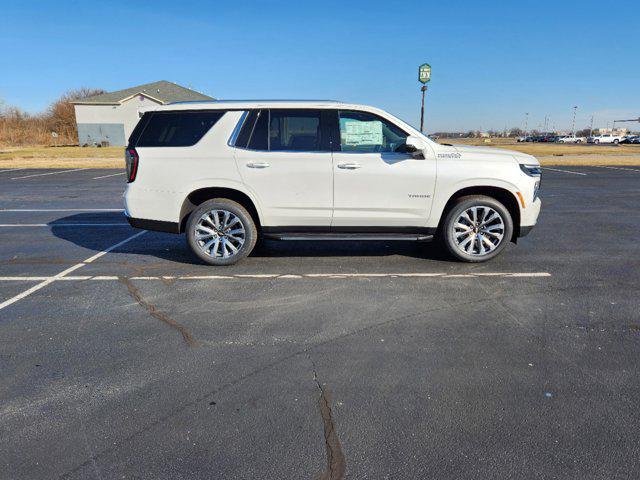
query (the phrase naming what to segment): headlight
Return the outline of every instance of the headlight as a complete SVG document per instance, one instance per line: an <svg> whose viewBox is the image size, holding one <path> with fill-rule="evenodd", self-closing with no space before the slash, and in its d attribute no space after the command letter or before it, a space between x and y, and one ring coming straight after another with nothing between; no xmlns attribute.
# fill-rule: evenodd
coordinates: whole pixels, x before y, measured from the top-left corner
<svg viewBox="0 0 640 480"><path fill-rule="evenodd" d="M520 164L520 169L527 175L533 177L537 177L541 176L542 171L540 166L534 165L530 165Z"/></svg>

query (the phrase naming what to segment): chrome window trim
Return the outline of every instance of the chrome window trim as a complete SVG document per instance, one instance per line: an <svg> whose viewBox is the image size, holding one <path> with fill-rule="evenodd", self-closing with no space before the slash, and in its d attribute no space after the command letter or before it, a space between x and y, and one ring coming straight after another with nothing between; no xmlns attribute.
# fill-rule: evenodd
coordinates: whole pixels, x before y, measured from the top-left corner
<svg viewBox="0 0 640 480"><path fill-rule="evenodd" d="M243 126L247 116L248 116L248 110L244 110L229 139L227 143L227 145L231 147L235 147L235 143L242 127Z"/></svg>

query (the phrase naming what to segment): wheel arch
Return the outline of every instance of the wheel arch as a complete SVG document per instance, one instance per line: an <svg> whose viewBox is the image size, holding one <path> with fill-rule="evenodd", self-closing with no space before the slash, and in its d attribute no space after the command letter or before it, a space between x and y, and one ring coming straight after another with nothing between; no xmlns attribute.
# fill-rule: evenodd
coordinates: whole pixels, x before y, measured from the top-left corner
<svg viewBox="0 0 640 480"><path fill-rule="evenodd" d="M244 207L252 217L256 224L257 229L261 230L261 219L255 202L248 194L238 189L226 187L204 187L194 190L188 194L181 207L179 229L180 233L185 231L187 221L191 212L196 209L199 205L208 200L216 198L224 198L235 201Z"/></svg>
<svg viewBox="0 0 640 480"><path fill-rule="evenodd" d="M503 204L508 211L512 218L513 224L513 232L511 240L515 241L519 235L521 218L519 205L516 196L509 190L505 188L494 186L470 186L458 190L450 196L442 212L438 226L438 233L440 233L443 223L447 213L459 198L471 195L484 195L493 198Z"/></svg>

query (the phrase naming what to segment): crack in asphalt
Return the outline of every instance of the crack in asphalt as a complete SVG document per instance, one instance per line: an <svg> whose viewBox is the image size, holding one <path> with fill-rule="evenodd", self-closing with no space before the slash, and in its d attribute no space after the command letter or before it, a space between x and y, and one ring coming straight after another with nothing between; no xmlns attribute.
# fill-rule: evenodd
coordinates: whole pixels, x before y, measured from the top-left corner
<svg viewBox="0 0 640 480"><path fill-rule="evenodd" d="M141 306L147 310L149 314L179 332L189 347L197 347L198 343L192 336L186 327L174 320L164 313L158 310L156 306L150 303L143 298L141 293L137 287L128 278L120 276L118 277L119 281L127 287L129 295Z"/></svg>
<svg viewBox="0 0 640 480"><path fill-rule="evenodd" d="M228 381L220 386L202 394L190 401L184 403L166 414L159 417L118 441L118 447L138 436L147 432L184 411L213 396L229 390L247 380L291 359L304 354L309 355L309 351L319 348L325 345L367 332L396 322L410 319L418 316L448 310L450 306L446 306L405 314L390 318L350 331L341 334L307 346L300 350L295 351ZM110 446L99 452L94 456L60 475L60 479L68 478L95 460L118 448ZM462 305L478 303L474 300L458 304Z"/></svg>
<svg viewBox="0 0 640 480"><path fill-rule="evenodd" d="M327 469L318 477L318 480L343 480L346 468L346 463L339 439L337 435L332 413L330 394L327 388L319 381L315 364L309 355L307 355L312 365L314 380L320 393L318 400L318 404L323 423L325 445L327 457Z"/></svg>

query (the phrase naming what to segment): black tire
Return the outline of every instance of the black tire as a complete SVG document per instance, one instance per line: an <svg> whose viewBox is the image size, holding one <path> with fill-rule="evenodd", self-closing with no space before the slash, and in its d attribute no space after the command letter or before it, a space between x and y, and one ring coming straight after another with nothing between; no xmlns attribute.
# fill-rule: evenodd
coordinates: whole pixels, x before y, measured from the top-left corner
<svg viewBox="0 0 640 480"><path fill-rule="evenodd" d="M441 242L449 253L455 258L461 261L473 263L477 263L487 261L498 255L506 246L512 238L513 230L513 220L508 210L502 203L491 197L480 195L473 195L459 198L447 212L438 234ZM474 207L487 207L495 212L499 215L503 225L502 233L502 237L499 241L485 235L490 243L498 242L491 251L484 253L467 253L460 247L456 241L457 232L454 226L461 215ZM480 240L478 250L487 248ZM475 250L475 240L472 240L472 251ZM478 238L477 234L474 238Z"/></svg>
<svg viewBox="0 0 640 480"><path fill-rule="evenodd" d="M614 139L613 144L617 145L619 144L619 140L618 139Z"/></svg>
<svg viewBox="0 0 640 480"><path fill-rule="evenodd" d="M198 206L190 215L186 225L186 231L187 243L194 254L203 261L211 265L220 266L232 265L250 254L256 243L258 235L255 221L245 208L237 202L223 198L216 198L205 202ZM232 231L230 226L226 229L227 233L223 233L223 229L217 230L210 222L198 225L205 214L213 211L219 211L218 215L228 212L237 218L244 231L236 237L229 237L228 232ZM217 252L213 253L213 246L209 247L207 253L203 248L210 240L196 239L197 232L204 226L217 232L209 238L215 241L217 237L220 243L215 247ZM238 242L232 243L230 238L239 239L243 234L244 238L242 245ZM228 254L232 248L237 248L236 253ZM233 226L235 230L239 229L237 222Z"/></svg>

